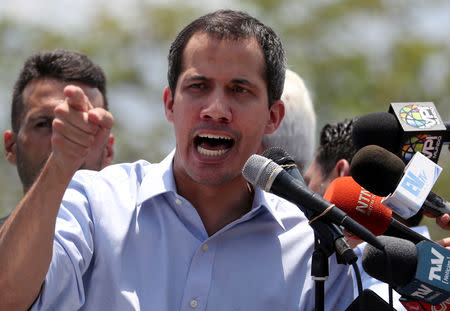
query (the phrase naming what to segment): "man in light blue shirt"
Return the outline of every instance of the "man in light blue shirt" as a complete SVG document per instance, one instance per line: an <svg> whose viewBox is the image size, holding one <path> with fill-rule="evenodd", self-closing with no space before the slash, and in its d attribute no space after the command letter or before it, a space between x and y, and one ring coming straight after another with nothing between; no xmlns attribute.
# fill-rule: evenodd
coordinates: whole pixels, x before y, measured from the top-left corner
<svg viewBox="0 0 450 311"><path fill-rule="evenodd" d="M281 99L285 70L284 52L279 38L271 29L245 13L225 10L205 15L195 20L179 33L170 48L168 77L169 83L163 94L166 118L174 125L177 148L159 164L150 164L145 161L111 166L99 172L83 171L76 173L59 207L61 187L67 185L89 146L108 128L109 115L91 112L81 97L67 104L68 109L78 109L80 126L63 111L57 114L54 150L37 181L22 202L9 225L0 232L0 286L5 306L22 310L31 305L34 310L314 310L314 284L310 276L314 236L305 217L296 206L282 199L249 186L240 173L245 162L259 148L263 135L275 132L285 114ZM330 259L330 276L326 284L325 302L326 310L345 310L352 300L352 280L348 266L338 265L333 255ZM38 219L33 222L22 215L34 212ZM4 249L15 256L16 261L1 254Z"/></svg>

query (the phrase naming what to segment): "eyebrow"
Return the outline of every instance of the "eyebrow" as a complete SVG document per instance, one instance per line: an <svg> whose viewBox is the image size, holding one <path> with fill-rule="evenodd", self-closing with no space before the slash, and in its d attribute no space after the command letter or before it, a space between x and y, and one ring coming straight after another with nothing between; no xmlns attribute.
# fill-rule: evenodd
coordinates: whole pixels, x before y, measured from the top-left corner
<svg viewBox="0 0 450 311"><path fill-rule="evenodd" d="M194 75L187 77L183 82L197 81L201 80L202 81L208 81L209 79L202 75Z"/></svg>
<svg viewBox="0 0 450 311"><path fill-rule="evenodd" d="M232 83L246 85L252 88L256 88L256 85L248 80L244 78L236 78L231 80ZM197 81L206 81L211 80L206 77L202 75L194 75L185 79L184 82Z"/></svg>
<svg viewBox="0 0 450 311"><path fill-rule="evenodd" d="M240 84L248 86L252 88L256 88L256 85L248 80L243 78L235 78L237 79L232 79L232 83Z"/></svg>
<svg viewBox="0 0 450 311"><path fill-rule="evenodd" d="M37 120L44 119L49 120L54 119L54 116L46 114L39 113L41 114L34 115L29 117L28 120L32 122L36 121Z"/></svg>

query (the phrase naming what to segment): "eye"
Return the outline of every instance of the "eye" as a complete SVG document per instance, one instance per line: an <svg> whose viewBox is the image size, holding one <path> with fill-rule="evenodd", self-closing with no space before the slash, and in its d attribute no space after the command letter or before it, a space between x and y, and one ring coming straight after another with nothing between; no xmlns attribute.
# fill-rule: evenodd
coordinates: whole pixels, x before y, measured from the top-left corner
<svg viewBox="0 0 450 311"><path fill-rule="evenodd" d="M232 91L236 93L244 93L248 92L248 90L240 86L237 85L232 87Z"/></svg>
<svg viewBox="0 0 450 311"><path fill-rule="evenodd" d="M189 84L189 88L196 89L204 89L206 87L205 83L194 83L190 85Z"/></svg>
<svg viewBox="0 0 450 311"><path fill-rule="evenodd" d="M44 120L37 122L35 125L36 128L51 128L52 126L52 121L50 120Z"/></svg>

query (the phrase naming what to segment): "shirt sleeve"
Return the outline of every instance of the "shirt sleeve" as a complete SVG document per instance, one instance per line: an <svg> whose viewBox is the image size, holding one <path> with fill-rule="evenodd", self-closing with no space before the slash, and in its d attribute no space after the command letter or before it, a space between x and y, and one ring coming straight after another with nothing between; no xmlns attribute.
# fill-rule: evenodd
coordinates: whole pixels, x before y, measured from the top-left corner
<svg viewBox="0 0 450 311"><path fill-rule="evenodd" d="M85 303L85 289L83 283L83 278L90 265L94 250L94 228L90 208L89 201L82 185L89 180L88 176L82 176L77 173L65 193L56 221L52 260L40 293L30 310L77 310Z"/></svg>

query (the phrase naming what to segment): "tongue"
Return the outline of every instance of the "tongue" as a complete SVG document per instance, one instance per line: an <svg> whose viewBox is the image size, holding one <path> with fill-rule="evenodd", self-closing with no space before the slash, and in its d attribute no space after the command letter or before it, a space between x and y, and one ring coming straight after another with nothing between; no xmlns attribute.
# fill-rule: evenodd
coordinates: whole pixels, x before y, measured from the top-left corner
<svg viewBox="0 0 450 311"><path fill-rule="evenodd" d="M219 142L220 141L204 141L200 143L199 146L207 150L217 150L228 149L229 147L227 144Z"/></svg>

